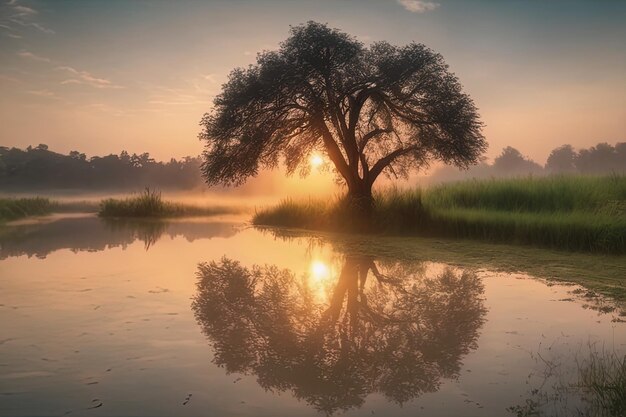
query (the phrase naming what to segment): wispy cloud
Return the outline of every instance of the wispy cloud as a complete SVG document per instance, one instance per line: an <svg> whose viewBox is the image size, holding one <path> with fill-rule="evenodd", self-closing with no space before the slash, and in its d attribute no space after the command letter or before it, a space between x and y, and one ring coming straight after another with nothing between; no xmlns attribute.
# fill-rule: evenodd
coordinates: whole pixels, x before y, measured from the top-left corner
<svg viewBox="0 0 626 417"><path fill-rule="evenodd" d="M92 86L92 87L104 89L104 88L115 89L123 88L122 86L115 84L111 81L107 79L97 77L90 73L86 71L78 70L72 67L68 66L59 66L55 69L59 70L64 71L70 74L72 78L66 79L60 83L64 85L71 84L82 84Z"/></svg>
<svg viewBox="0 0 626 417"><path fill-rule="evenodd" d="M416 0L397 0L399 4L401 4L404 8L410 12L415 13L424 13L432 11L438 8L441 4L435 2Z"/></svg>
<svg viewBox="0 0 626 417"><path fill-rule="evenodd" d="M175 106L208 106L218 91L219 76L211 73L205 73L186 79L182 79L183 83L176 87L168 87L149 84L145 84L142 86L149 94L147 102L153 109Z"/></svg>
<svg viewBox="0 0 626 417"><path fill-rule="evenodd" d="M36 22L30 22L19 19L13 18L10 21L24 27L32 27L44 33L49 34L55 34L55 31L44 26Z"/></svg>
<svg viewBox="0 0 626 417"><path fill-rule="evenodd" d="M33 95L41 97L49 98L54 99L59 99L59 98L55 93L51 91L46 89L41 89L43 90L28 90L27 93Z"/></svg>
<svg viewBox="0 0 626 417"><path fill-rule="evenodd" d="M22 58L40 62L44 62L49 63L52 61L50 59L42 56L37 55L28 51L23 50L19 52L16 54Z"/></svg>
<svg viewBox="0 0 626 417"><path fill-rule="evenodd" d="M17 4L13 4L13 9L17 16L25 16L34 15L38 13L36 10L30 7L25 6Z"/></svg>
<svg viewBox="0 0 626 417"><path fill-rule="evenodd" d="M216 74L212 73L210 73L202 75L202 78L212 84L214 84L218 82L218 77Z"/></svg>
<svg viewBox="0 0 626 417"><path fill-rule="evenodd" d="M0 82L5 81L3 82L18 83L22 83L22 81L18 79L4 74L0 74Z"/></svg>
<svg viewBox="0 0 626 417"><path fill-rule="evenodd" d="M56 65L55 70L64 72L63 73L70 77L60 82L63 85L68 85L72 84L85 85L101 89L120 89L124 87L115 83L108 79L96 76L88 71L80 70L67 65L58 65L63 64L43 56L41 56L26 50L17 52L18 56L24 59L39 62Z"/></svg>
<svg viewBox="0 0 626 417"><path fill-rule="evenodd" d="M0 25L0 27L6 30L13 31L15 30L15 25L30 28L34 28L43 33L50 34L55 34L53 30L46 27L33 19L39 14L37 10L32 7L19 4L17 0L11 0L4 4L4 8L7 12L5 17Z"/></svg>

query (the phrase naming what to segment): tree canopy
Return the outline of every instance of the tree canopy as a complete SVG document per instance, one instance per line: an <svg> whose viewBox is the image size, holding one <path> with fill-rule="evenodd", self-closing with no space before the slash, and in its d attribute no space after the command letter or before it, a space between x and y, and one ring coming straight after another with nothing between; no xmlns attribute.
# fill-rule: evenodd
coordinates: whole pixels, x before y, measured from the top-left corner
<svg viewBox="0 0 626 417"><path fill-rule="evenodd" d="M397 177L407 175L410 171L425 167L434 159L466 168L476 162L486 147L477 110L471 98L464 93L456 76L450 72L442 56L421 44L413 43L401 47L378 41L367 47L348 34L315 22L290 28L290 35L276 51L266 51L259 54L255 65L234 69L214 102L214 107L201 121L202 130L199 137L206 142L202 168L205 179L209 184L239 185L258 173L260 168L276 168L282 161L289 175L298 170L305 175L309 169L308 159L313 152L324 153L348 188L350 195L371 198L372 183L382 174Z"/></svg>

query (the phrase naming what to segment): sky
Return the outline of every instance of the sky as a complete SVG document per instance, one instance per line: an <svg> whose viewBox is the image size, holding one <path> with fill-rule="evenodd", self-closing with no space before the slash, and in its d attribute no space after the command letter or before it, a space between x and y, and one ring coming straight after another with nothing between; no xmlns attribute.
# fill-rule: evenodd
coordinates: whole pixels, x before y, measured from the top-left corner
<svg viewBox="0 0 626 417"><path fill-rule="evenodd" d="M148 152L160 161L201 153L203 145L197 138L201 115L211 110L212 101L233 68L254 64L257 52L274 48L288 36L289 26L315 20L347 32L367 44L382 40L401 45L416 41L441 53L479 109L489 147L486 156L492 160L506 145L514 146L527 156L543 164L552 149L568 142L577 148L626 140L626 0L567 1L445 0L357 0L143 1L91 0L70 1L0 0L0 145L22 147L43 143L62 154L76 149L90 156L121 152Z"/></svg>

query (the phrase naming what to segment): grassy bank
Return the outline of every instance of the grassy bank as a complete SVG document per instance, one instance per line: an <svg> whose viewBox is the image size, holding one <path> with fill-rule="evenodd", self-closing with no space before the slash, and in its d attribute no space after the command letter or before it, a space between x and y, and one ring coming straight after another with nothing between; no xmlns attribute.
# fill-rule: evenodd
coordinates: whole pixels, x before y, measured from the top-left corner
<svg viewBox="0 0 626 417"><path fill-rule="evenodd" d="M487 241L528 244L571 250L610 253L626 253L626 176L587 177L572 176L460 182L421 190L404 191L390 190L377 194L369 229L375 233L481 239ZM338 199L333 202L312 200L300 202L285 200L275 207L258 211L253 218L253 224L302 228L316 230L351 231L358 227L353 213L344 200Z"/></svg>
<svg viewBox="0 0 626 417"><path fill-rule="evenodd" d="M147 188L144 192L136 196L120 199L105 199L100 203L99 216L104 217L121 217L150 218L178 217L193 216L204 216L226 214L236 214L240 212L239 208L217 206L209 207L178 203L163 200L160 192L152 191Z"/></svg>
<svg viewBox="0 0 626 417"><path fill-rule="evenodd" d="M56 207L57 204L46 198L38 198L0 199L0 223L19 219L30 216L43 215L50 214Z"/></svg>

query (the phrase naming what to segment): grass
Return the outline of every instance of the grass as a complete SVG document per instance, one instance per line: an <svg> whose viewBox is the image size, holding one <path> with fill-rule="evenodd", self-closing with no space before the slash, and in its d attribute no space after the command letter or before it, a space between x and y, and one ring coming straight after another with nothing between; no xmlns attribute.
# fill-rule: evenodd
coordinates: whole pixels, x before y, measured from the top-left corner
<svg viewBox="0 0 626 417"><path fill-rule="evenodd" d="M567 176L460 182L423 190L419 189L402 191L391 189L377 194L375 205L369 224L369 230L376 233L481 239L487 241L528 244L561 249L607 253L626 253L626 176L613 175L600 177ZM352 231L358 230L358 220L343 199L337 199L331 202L311 200L300 202L285 200L275 207L257 211L253 219L255 225L294 227L315 230Z"/></svg>
<svg viewBox="0 0 626 417"><path fill-rule="evenodd" d="M561 416L604 417L622 416L626 415L626 355L621 355L613 350L597 350L593 345L588 355L581 360L576 359L576 367L573 371L574 377L568 377L569 370L563 369L564 357L556 360L545 360L541 355L537 354L545 364L544 378L540 388L535 388L531 390L523 405L512 406L506 409L518 417L543 416L557 417Z"/></svg>
<svg viewBox="0 0 626 417"><path fill-rule="evenodd" d="M207 207L171 202L163 200L160 192L154 191L147 188L142 193L136 196L120 199L106 199L101 202L98 215L102 217L119 217L152 218L200 216L226 214L235 214L240 212L239 209L231 207Z"/></svg>
<svg viewBox="0 0 626 417"><path fill-rule="evenodd" d="M57 204L46 198L35 197L37 198L4 199L0 199L0 223L8 221L17 220L25 217L50 214L56 207Z"/></svg>
<svg viewBox="0 0 626 417"><path fill-rule="evenodd" d="M100 217L135 218L157 218L203 216L226 214L238 214L242 212L242 208L221 206L202 206L164 201L160 193L146 188L142 194L122 199L107 198L98 203L90 201L79 201L61 202L42 197L26 198L0 198L0 223L16 220L30 216L47 215L54 213L74 213L97 212Z"/></svg>

